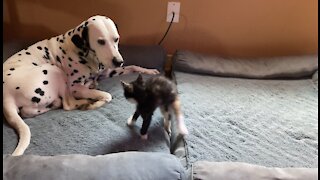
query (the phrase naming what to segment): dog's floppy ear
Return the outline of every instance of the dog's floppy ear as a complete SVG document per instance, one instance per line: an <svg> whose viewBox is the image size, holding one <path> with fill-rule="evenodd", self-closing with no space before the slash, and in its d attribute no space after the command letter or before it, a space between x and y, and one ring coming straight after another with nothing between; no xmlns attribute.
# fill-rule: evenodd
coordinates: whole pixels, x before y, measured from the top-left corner
<svg viewBox="0 0 320 180"><path fill-rule="evenodd" d="M84 42L82 38L77 34L75 35L73 35L71 39L71 40L77 48L78 48L82 49L84 46Z"/></svg>
<svg viewBox="0 0 320 180"><path fill-rule="evenodd" d="M71 39L71 40L77 48L84 49L90 48L89 47L89 42L88 31L88 27L86 26L84 26L81 35L83 37L81 37L77 34L73 35Z"/></svg>
<svg viewBox="0 0 320 180"><path fill-rule="evenodd" d="M86 25L83 29L82 34L82 38L84 42L84 45L87 47L89 47L89 39L88 32L88 28Z"/></svg>

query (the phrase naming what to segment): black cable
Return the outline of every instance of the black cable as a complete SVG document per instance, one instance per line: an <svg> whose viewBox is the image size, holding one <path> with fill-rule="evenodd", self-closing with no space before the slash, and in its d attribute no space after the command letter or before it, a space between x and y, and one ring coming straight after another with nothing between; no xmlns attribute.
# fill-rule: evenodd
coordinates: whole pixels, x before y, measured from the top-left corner
<svg viewBox="0 0 320 180"><path fill-rule="evenodd" d="M175 12L172 12L173 14L171 21L168 27L166 32L161 40L158 44L159 46L165 38L172 24L175 14Z"/></svg>

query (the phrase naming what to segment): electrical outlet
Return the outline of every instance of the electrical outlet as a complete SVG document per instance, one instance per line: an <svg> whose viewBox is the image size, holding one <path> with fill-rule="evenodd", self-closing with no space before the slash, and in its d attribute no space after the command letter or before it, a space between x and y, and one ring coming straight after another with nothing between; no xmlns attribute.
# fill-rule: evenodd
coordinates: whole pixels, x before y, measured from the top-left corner
<svg viewBox="0 0 320 180"><path fill-rule="evenodd" d="M174 11L175 15L173 21L173 22L178 23L179 21L180 6L180 2L168 2L167 15L167 22L171 22L173 14Z"/></svg>

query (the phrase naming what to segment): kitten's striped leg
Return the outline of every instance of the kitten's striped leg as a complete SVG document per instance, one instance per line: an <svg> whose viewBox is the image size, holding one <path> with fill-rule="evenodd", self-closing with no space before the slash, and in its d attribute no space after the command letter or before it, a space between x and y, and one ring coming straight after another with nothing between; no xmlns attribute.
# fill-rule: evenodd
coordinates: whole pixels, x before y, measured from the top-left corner
<svg viewBox="0 0 320 180"><path fill-rule="evenodd" d="M160 109L162 114L164 118L164 127L165 129L169 135L170 137L171 133L171 114L169 113L168 106L161 106Z"/></svg>
<svg viewBox="0 0 320 180"><path fill-rule="evenodd" d="M146 140L148 139L148 135L147 132L151 122L152 118L152 114L146 114L142 115L143 120L142 127L140 131L141 137L141 139Z"/></svg>
<svg viewBox="0 0 320 180"><path fill-rule="evenodd" d="M183 135L187 135L188 134L188 130L187 129L184 121L184 117L181 111L180 101L177 97L176 100L172 103L172 107L176 117L179 133Z"/></svg>

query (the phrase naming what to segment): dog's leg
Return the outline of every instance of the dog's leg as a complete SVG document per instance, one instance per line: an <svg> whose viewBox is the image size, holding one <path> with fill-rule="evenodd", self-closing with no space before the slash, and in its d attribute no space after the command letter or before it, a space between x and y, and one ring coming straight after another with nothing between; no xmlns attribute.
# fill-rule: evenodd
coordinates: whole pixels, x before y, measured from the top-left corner
<svg viewBox="0 0 320 180"><path fill-rule="evenodd" d="M166 106L161 106L160 109L162 114L164 118L164 127L167 132L169 135L170 137L171 133L171 116L168 110L168 107Z"/></svg>
<svg viewBox="0 0 320 180"><path fill-rule="evenodd" d="M81 85L76 85L73 87L74 91L73 89L74 94L73 94L76 98L87 99L95 100L95 102L91 102L91 103L80 108L90 110L100 107L106 103L110 102L112 100L112 96L109 93L102 91L94 89L90 89L85 86Z"/></svg>
<svg viewBox="0 0 320 180"><path fill-rule="evenodd" d="M133 65L129 65L131 66L120 67L112 69L105 70L102 75L104 77L112 77L121 75L126 74L130 74L136 72L137 72L145 74L155 75L161 73L156 69L149 69Z"/></svg>
<svg viewBox="0 0 320 180"><path fill-rule="evenodd" d="M90 100L86 99L75 99L75 97L71 94L69 89L67 88L65 88L65 90L62 96L61 95L63 108L65 110L70 110L79 109L83 107L87 107L91 102Z"/></svg>
<svg viewBox="0 0 320 180"><path fill-rule="evenodd" d="M174 113L176 117L179 133L183 135L187 135L188 133L188 131L186 127L184 122L184 118L182 113L181 110L180 101L177 97L176 99L172 104L172 108Z"/></svg>

